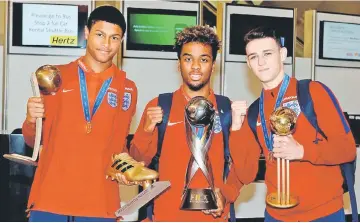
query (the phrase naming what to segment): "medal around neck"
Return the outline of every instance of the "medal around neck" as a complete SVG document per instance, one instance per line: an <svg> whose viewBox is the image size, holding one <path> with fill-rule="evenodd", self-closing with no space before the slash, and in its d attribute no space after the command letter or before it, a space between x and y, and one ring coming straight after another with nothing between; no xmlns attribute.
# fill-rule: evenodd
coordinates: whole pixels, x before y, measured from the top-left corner
<svg viewBox="0 0 360 223"><path fill-rule="evenodd" d="M290 175L289 160L277 158L277 192L270 193L266 198L266 203L270 206L281 209L285 209L294 207L298 205L299 201L298 197L292 196L290 192ZM283 136L289 135L294 133L296 125L297 115L292 109L284 107L278 107L270 116L270 127L272 132L278 135Z"/></svg>
<svg viewBox="0 0 360 223"><path fill-rule="evenodd" d="M33 95L40 98L41 94L46 95L55 95L59 89L62 83L61 79L61 75L59 69L55 66L49 65L45 65L38 68L31 76L31 82L33 91ZM30 157L18 154L5 154L3 157L9 160L27 165L38 166L36 161L38 157L41 146L40 144L42 131L42 118L36 118L36 125L35 140L32 157Z"/></svg>
<svg viewBox="0 0 360 223"><path fill-rule="evenodd" d="M213 104L204 97L199 96L191 99L186 106L185 111L185 120L186 138L188 146L191 152L191 156L189 160L185 177L185 185L182 197L180 209L185 210L196 210L194 211L217 209L217 203L215 193L214 179L211 164L208 156L208 152L211 146L213 135L213 127L215 115L215 110ZM209 186L206 188L195 189L189 188L190 183L195 174L200 169L205 176Z"/></svg>

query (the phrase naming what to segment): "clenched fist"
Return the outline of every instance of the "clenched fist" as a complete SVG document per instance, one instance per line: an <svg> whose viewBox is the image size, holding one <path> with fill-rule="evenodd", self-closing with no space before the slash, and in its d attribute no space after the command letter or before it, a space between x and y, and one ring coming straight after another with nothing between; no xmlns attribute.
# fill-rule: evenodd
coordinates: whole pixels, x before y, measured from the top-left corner
<svg viewBox="0 0 360 223"><path fill-rule="evenodd" d="M235 131L240 129L244 121L247 109L247 105L246 101L234 101L231 106L232 112L232 128L231 126L232 131Z"/></svg>
<svg viewBox="0 0 360 223"><path fill-rule="evenodd" d="M163 118L163 111L161 107L157 106L158 107L149 107L146 111L146 115L144 123L144 131L147 132L152 133L154 130L156 126L156 124L161 123Z"/></svg>
<svg viewBox="0 0 360 223"><path fill-rule="evenodd" d="M30 123L35 124L36 120L36 118L44 118L45 109L44 108L44 103L43 98L39 97L32 97L28 99L27 106L27 115L26 120Z"/></svg>

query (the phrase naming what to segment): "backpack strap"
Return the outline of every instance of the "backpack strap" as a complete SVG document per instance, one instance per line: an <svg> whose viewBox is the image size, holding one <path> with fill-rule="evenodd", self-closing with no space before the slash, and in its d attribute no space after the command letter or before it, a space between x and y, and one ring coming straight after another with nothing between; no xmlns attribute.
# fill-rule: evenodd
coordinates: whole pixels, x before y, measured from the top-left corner
<svg viewBox="0 0 360 223"><path fill-rule="evenodd" d="M307 119L310 123L316 130L316 136L314 142L316 145L319 140L317 137L317 133L327 140L327 137L318 124L313 102L310 92L310 79L305 79L297 82L297 96L298 100L301 110ZM340 168L343 176L345 179L343 186L344 192L348 191L350 196L350 200L352 212L352 222L358 222L358 217L357 204L354 186L355 180L354 174L355 172L355 165L356 159L353 161L348 163L340 164ZM348 133L351 131L349 124L347 122L345 117L335 96L332 92L327 86L320 82L319 82L326 91L331 99L342 122L345 132Z"/></svg>
<svg viewBox="0 0 360 223"><path fill-rule="evenodd" d="M161 154L162 146L164 138L165 132L167 126L171 108L172 103L173 93L163 93L165 94L160 94L158 97L158 106L162 107L163 113L163 117L162 121L157 127L158 133L157 152L156 154L149 165L149 168L158 171L159 165L159 161ZM152 222L153 220L153 216L154 204L153 200L149 202L146 208L147 216Z"/></svg>
<svg viewBox="0 0 360 223"><path fill-rule="evenodd" d="M358 213L356 196L354 187L355 181L355 175L354 177L355 169L356 169L355 166L356 158L354 161L349 163L345 163L340 165L342 173L345 178L347 186L348 192L349 192L351 208L352 212L352 221L354 222L358 222Z"/></svg>
<svg viewBox="0 0 360 223"><path fill-rule="evenodd" d="M310 82L313 81L309 79L305 79L303 80L297 81L297 99L299 103L300 108L302 112L313 127L316 131L315 140L313 141L316 145L320 140L317 136L318 133L324 138L327 140L327 136L325 134L319 126L317 121L317 117L314 108L313 100L312 100L310 92Z"/></svg>
<svg viewBox="0 0 360 223"><path fill-rule="evenodd" d="M332 102L334 105L338 114L341 119L344 129L344 130L346 134L350 132L351 131L350 127L342 110L338 102L338 101L333 93L327 86L322 83L318 81L316 81L320 84L321 84L324 89L325 89L332 101Z"/></svg>
<svg viewBox="0 0 360 223"><path fill-rule="evenodd" d="M229 147L229 141L231 122L232 124L231 102L229 98L225 96L215 94L218 112L222 129L223 134L224 152L224 168L223 177L224 183L227 178L230 171L230 167L232 160ZM236 219L234 203L230 203L230 221L232 222L236 222Z"/></svg>
<svg viewBox="0 0 360 223"><path fill-rule="evenodd" d="M253 133L256 140L261 149L262 154L263 153L263 149L259 141L259 139L257 133L257 121L259 113L259 103L260 99L258 97L250 106L248 110L247 116L248 124Z"/></svg>
<svg viewBox="0 0 360 223"><path fill-rule="evenodd" d="M224 158L225 162L223 180L225 181L229 173L229 166L231 162L231 157L229 147L229 139L231 123L232 114L231 113L231 103L229 98L224 96L219 95L215 95L216 99L217 107L223 134L224 152Z"/></svg>
<svg viewBox="0 0 360 223"><path fill-rule="evenodd" d="M163 93L165 94L160 94L158 98L158 106L162 107L163 113L163 117L162 121L157 127L158 132L157 151L156 155L153 158L150 164L149 163L149 168L158 171L159 159L161 155L162 146L167 125L170 113L172 102L173 93Z"/></svg>

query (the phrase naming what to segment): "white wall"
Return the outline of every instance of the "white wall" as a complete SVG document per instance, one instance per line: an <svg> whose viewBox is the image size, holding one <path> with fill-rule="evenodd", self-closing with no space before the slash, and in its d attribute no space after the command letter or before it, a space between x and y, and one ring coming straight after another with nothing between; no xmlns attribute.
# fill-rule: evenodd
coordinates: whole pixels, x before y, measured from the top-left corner
<svg viewBox="0 0 360 223"><path fill-rule="evenodd" d="M30 77L31 73L36 71L37 68L43 65L48 64L61 64L68 63L77 58L78 57L52 56L46 56L24 55L8 55L7 62L8 84L6 89L8 94L7 101L7 130L11 132L12 131L17 128L21 128L23 122L26 116L26 105L28 98L32 96L32 90L30 81Z"/></svg>
<svg viewBox="0 0 360 223"><path fill-rule="evenodd" d="M360 114L359 86L360 84L360 68L350 68L328 67L321 67L317 66L315 69L315 80L321 81L329 87L333 92L336 96L343 110L349 112L349 114Z"/></svg>

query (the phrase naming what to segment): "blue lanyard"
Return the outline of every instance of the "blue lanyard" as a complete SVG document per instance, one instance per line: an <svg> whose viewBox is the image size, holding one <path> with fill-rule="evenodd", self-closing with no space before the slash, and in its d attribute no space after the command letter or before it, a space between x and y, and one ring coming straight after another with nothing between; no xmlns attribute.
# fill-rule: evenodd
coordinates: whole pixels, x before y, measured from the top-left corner
<svg viewBox="0 0 360 223"><path fill-rule="evenodd" d="M110 85L112 81L112 77L106 80L103 84L96 98L91 115L90 114L90 107L88 98L88 94L85 75L83 71L80 67L78 67L78 71L80 87L81 98L84 115L87 123L90 123L92 118L95 114L100 106L103 100L108 88Z"/></svg>
<svg viewBox="0 0 360 223"><path fill-rule="evenodd" d="M262 129L264 136L266 145L269 151L272 151L273 147L273 140L272 133L271 131L269 136L268 131L265 119L264 110L264 90L262 90L260 98L259 105L260 118ZM274 109L275 110L279 107L282 101L288 87L290 80L290 78L286 73L282 83L280 87L279 93L278 93Z"/></svg>

